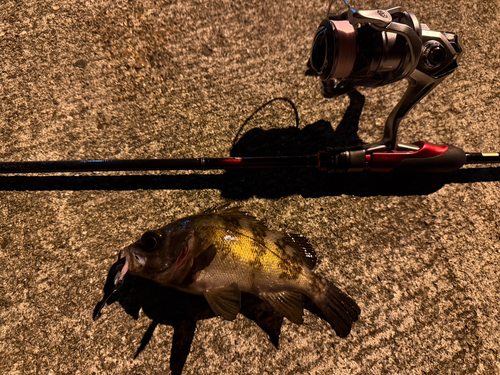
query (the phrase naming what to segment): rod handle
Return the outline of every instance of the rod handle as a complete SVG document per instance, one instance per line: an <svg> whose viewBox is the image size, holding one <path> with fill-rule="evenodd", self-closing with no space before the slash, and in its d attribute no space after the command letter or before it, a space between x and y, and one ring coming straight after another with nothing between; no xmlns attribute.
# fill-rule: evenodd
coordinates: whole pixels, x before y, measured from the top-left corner
<svg viewBox="0 0 500 375"><path fill-rule="evenodd" d="M436 145L424 142L416 142L415 145L419 146L419 150L415 151L408 151L376 152L366 155L366 169L375 172L388 172L395 171L407 173L446 173L453 172L461 168L466 162L466 155L464 151L456 147L448 145Z"/></svg>

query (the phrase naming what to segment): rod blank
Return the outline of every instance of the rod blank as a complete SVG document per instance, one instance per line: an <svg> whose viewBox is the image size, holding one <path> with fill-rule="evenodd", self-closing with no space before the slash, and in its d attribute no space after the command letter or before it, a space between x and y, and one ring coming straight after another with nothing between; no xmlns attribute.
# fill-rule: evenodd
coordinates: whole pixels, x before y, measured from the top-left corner
<svg viewBox="0 0 500 375"><path fill-rule="evenodd" d="M466 153L466 164L479 164L496 163L500 163L500 153Z"/></svg>
<svg viewBox="0 0 500 375"><path fill-rule="evenodd" d="M0 173L44 173L69 172L125 171L179 170L207 170L253 168L272 168L295 167L318 167L318 159L317 155L309 155L307 156L287 156L265 157L239 157L217 158L170 159L148 159L126 160L80 160L58 161L35 161L13 162L0 162Z"/></svg>

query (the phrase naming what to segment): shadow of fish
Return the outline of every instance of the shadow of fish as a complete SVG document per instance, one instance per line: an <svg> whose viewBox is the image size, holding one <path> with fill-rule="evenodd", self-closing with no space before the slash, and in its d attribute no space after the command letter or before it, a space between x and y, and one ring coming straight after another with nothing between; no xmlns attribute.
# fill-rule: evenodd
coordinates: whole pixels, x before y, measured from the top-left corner
<svg viewBox="0 0 500 375"><path fill-rule="evenodd" d="M248 214L226 205L207 210L200 214L180 219L159 229L148 231L137 241L121 250L125 257L125 263L114 279L118 287L127 273L150 279L159 284L193 294L203 295L214 312L226 319L233 320L241 308L241 292L251 293L266 301L277 311L294 323L303 323L303 311L304 295L309 297L320 309L338 335L344 337L349 334L353 322L359 318L360 310L356 302L331 283L312 272L317 260L313 247L304 236L271 231L260 221Z"/></svg>

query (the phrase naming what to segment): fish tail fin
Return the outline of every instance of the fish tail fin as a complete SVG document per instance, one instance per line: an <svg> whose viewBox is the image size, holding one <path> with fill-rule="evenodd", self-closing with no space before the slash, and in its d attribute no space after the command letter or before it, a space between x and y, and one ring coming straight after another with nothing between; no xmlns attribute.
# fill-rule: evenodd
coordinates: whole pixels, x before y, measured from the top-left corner
<svg viewBox="0 0 500 375"><path fill-rule="evenodd" d="M323 292L320 295L313 299L314 303L319 307L326 318L328 322L340 337L345 337L350 333L351 327L353 322L358 320L361 310L354 300L334 285L325 280L321 280L322 288Z"/></svg>

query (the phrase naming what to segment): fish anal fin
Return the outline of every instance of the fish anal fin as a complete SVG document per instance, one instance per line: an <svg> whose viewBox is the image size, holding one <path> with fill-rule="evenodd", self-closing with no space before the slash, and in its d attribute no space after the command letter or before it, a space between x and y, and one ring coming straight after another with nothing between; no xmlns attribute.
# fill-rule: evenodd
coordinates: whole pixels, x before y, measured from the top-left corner
<svg viewBox="0 0 500 375"><path fill-rule="evenodd" d="M312 270L316 265L317 261L317 256L315 251L313 247L307 238L301 235L297 234L291 234L287 233L283 239L286 245L292 248L295 254L304 264L308 268Z"/></svg>
<svg viewBox="0 0 500 375"><path fill-rule="evenodd" d="M227 320L234 320L241 308L241 293L237 284L233 283L228 286L212 289L208 289L203 293L207 301L214 312Z"/></svg>
<svg viewBox="0 0 500 375"><path fill-rule="evenodd" d="M269 303L273 309L277 311L288 319L292 322L298 324L303 324L303 307L304 299L303 295L297 292L289 291L282 291L280 292L263 292L259 294L259 297Z"/></svg>

